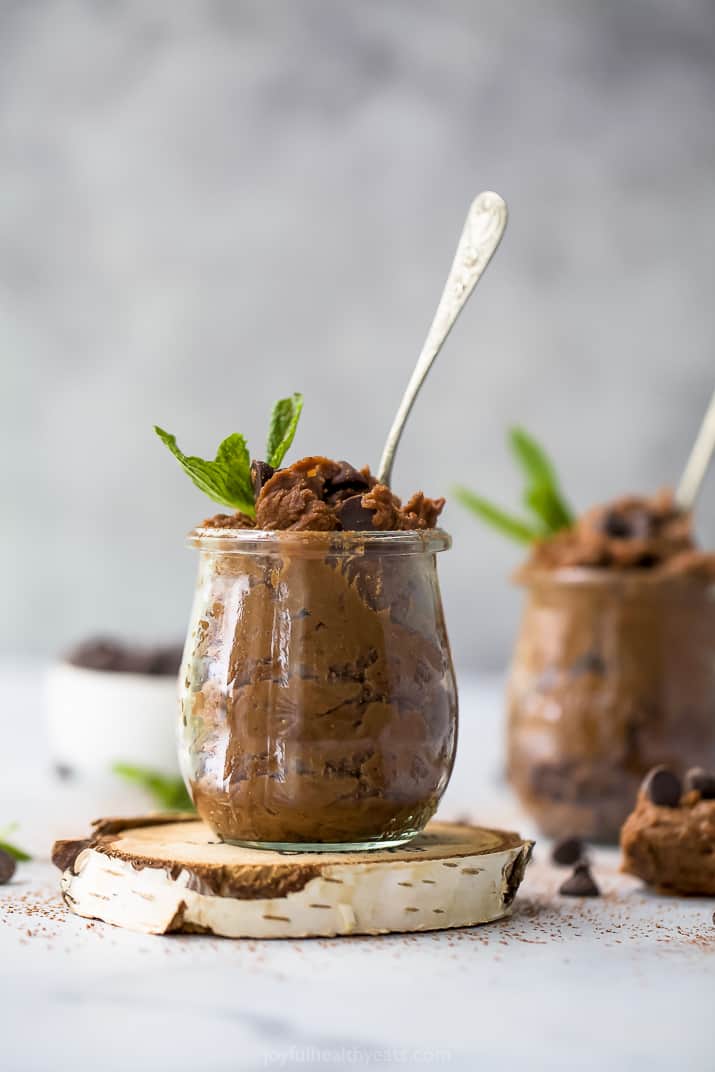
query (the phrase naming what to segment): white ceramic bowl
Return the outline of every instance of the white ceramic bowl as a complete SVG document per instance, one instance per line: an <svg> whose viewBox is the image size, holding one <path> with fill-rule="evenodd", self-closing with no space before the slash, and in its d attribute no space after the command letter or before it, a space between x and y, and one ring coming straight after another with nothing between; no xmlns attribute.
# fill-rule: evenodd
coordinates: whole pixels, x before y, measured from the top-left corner
<svg viewBox="0 0 715 1072"><path fill-rule="evenodd" d="M176 726L178 710L176 677L81 668L59 661L50 669L46 684L46 708L50 755L55 764L79 775L92 777L108 775L114 763L119 762L150 768L170 776L179 775L176 742Z"/></svg>

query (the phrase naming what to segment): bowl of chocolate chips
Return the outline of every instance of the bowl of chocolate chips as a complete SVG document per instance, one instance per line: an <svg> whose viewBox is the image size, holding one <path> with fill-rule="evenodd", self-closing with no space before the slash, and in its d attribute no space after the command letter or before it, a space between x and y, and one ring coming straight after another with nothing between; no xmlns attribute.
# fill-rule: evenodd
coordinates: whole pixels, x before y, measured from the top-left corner
<svg viewBox="0 0 715 1072"><path fill-rule="evenodd" d="M169 778L178 774L175 738L175 714L177 698L177 678L181 657L181 646L174 644L141 645L106 636L90 638L78 644L54 663L47 676L45 701L47 730L51 760L57 773L62 777L105 778L118 762L152 770Z"/></svg>

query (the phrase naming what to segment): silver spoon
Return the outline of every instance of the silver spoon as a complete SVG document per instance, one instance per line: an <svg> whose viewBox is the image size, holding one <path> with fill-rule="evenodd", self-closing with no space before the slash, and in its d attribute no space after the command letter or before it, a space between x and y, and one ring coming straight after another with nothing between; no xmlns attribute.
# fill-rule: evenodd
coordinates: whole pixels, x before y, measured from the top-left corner
<svg viewBox="0 0 715 1072"><path fill-rule="evenodd" d="M488 191L478 195L470 207L446 284L428 334L388 435L380 462L378 477L379 482L389 485L396 451L406 422L421 387L456 320L496 250L506 227L508 215L506 203L498 194Z"/></svg>
<svg viewBox="0 0 715 1072"><path fill-rule="evenodd" d="M693 509L703 480L706 474L715 446L715 392L709 404L676 491L675 500L678 507L685 512Z"/></svg>

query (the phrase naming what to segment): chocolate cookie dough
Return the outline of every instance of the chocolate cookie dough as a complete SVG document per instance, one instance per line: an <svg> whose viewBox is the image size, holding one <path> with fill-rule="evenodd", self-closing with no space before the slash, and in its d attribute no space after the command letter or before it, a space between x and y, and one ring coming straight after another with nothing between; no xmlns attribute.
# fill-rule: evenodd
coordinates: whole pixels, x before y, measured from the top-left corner
<svg viewBox="0 0 715 1072"><path fill-rule="evenodd" d="M633 806L641 779L652 766L663 763L681 769L698 763L715 764L715 598L715 555L696 550L690 516L678 511L669 492L650 498L629 497L588 512L570 529L536 545L517 578L527 588L527 602L515 651L508 693L508 767L513 785L546 834L556 837L571 834L596 841L616 841L622 823Z"/></svg>
<svg viewBox="0 0 715 1072"><path fill-rule="evenodd" d="M645 782L639 793L635 809L625 822L621 833L622 869L664 892L684 894L715 896L715 799L705 796L697 789L686 790L675 805L660 803L661 795L653 790L652 783ZM693 781L686 776L685 786Z"/></svg>
<svg viewBox="0 0 715 1072"><path fill-rule="evenodd" d="M263 461L252 462L251 475L256 498L256 521L239 512L233 515L220 514L204 520L203 528L254 528L271 531L406 531L434 528L445 502L444 498L430 499L419 491L404 504L387 486L377 482L367 466L359 470L344 461L336 461L320 456L312 456L299 460L286 468L275 470Z"/></svg>

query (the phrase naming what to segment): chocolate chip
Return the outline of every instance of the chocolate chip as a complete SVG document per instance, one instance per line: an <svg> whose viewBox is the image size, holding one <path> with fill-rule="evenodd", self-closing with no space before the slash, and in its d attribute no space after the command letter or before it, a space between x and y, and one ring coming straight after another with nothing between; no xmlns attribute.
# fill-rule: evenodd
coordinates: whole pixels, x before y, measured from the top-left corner
<svg viewBox="0 0 715 1072"><path fill-rule="evenodd" d="M4 850L0 850L0 885L6 884L11 879L15 872L16 868L16 862L13 856Z"/></svg>
<svg viewBox="0 0 715 1072"><path fill-rule="evenodd" d="M251 463L250 470L250 475L255 497L257 498L265 484L274 474L276 470L271 465L264 461L254 459Z"/></svg>
<svg viewBox="0 0 715 1072"><path fill-rule="evenodd" d="M600 890L593 877L587 862L577 863L571 876L563 882L559 889L560 895L581 897L600 896Z"/></svg>
<svg viewBox="0 0 715 1072"><path fill-rule="evenodd" d="M336 516L343 530L354 531L372 530L373 511L362 506L362 494L357 494L341 502L336 509Z"/></svg>
<svg viewBox="0 0 715 1072"><path fill-rule="evenodd" d="M625 512L609 511L602 521L602 530L608 537L616 539L628 539L643 540L648 538L651 533L651 518L647 511L635 508Z"/></svg>
<svg viewBox="0 0 715 1072"><path fill-rule="evenodd" d="M683 788L685 793L695 790L699 792L702 799L715 799L715 774L697 766L687 771L684 778Z"/></svg>
<svg viewBox="0 0 715 1072"><path fill-rule="evenodd" d="M671 770L664 766L658 766L649 772L642 785L642 790L654 805L669 807L678 807L683 789L680 780Z"/></svg>
<svg viewBox="0 0 715 1072"><path fill-rule="evenodd" d="M556 842L553 847L552 852L552 860L555 865L568 866L575 864L583 858L585 853L585 848L584 844L580 839L573 837L566 837Z"/></svg>
<svg viewBox="0 0 715 1072"><path fill-rule="evenodd" d="M324 500L331 505L335 505L365 491L369 490L370 483L361 472L345 461L340 461L337 473L326 482L324 490Z"/></svg>
<svg viewBox="0 0 715 1072"><path fill-rule="evenodd" d="M369 488L369 482L361 472L345 461L340 461L337 473L328 480L327 486L330 491L334 491L339 489L350 488L356 491Z"/></svg>
<svg viewBox="0 0 715 1072"><path fill-rule="evenodd" d="M608 513L603 520L602 530L606 536L613 538L627 538L629 534L629 529L624 519L619 514Z"/></svg>

